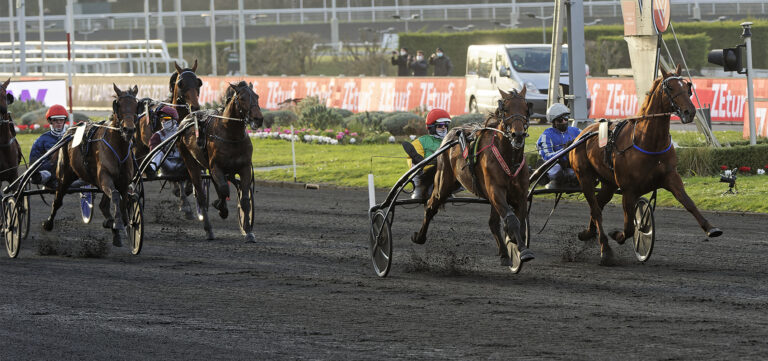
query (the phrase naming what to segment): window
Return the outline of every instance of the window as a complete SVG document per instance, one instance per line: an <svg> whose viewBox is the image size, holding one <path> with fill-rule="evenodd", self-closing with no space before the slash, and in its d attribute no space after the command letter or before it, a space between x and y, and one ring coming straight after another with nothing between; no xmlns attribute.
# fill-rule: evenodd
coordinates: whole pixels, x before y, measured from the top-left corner
<svg viewBox="0 0 768 361"><path fill-rule="evenodd" d="M526 73L549 73L550 57L551 50L548 48L509 48L507 51L512 62L512 66L516 71ZM561 72L566 73L569 71L568 62L568 53L567 48L564 48L561 59Z"/></svg>

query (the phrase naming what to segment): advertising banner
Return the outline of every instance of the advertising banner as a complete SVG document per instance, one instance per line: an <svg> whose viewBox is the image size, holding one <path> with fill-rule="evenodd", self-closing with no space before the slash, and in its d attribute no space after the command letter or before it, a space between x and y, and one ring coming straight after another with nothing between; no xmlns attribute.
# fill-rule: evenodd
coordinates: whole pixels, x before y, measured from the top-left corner
<svg viewBox="0 0 768 361"><path fill-rule="evenodd" d="M693 84L701 107L709 107L711 111L712 122L742 122L747 111L747 88L746 79L728 78L693 78ZM588 87L592 101L592 106L590 110L590 118L604 118L613 119L630 117L638 113L642 99L638 100L635 94L633 80L628 78L588 78ZM755 79L753 84L756 98L768 98L768 79ZM693 104L698 106L696 97L692 97Z"/></svg>
<svg viewBox="0 0 768 361"><path fill-rule="evenodd" d="M760 101L755 103L755 117L756 137L768 137L768 101ZM745 111L743 122L743 139L749 139L749 115Z"/></svg>
<svg viewBox="0 0 768 361"><path fill-rule="evenodd" d="M14 80L9 83L7 92L11 94L19 101L35 100L49 106L56 104L67 105L67 89L65 80L40 80L20 81Z"/></svg>

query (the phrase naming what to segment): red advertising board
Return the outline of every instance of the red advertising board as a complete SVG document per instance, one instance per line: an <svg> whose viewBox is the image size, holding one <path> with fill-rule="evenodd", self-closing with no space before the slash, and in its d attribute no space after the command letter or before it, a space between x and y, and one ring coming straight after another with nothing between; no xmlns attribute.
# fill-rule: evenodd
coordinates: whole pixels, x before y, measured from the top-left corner
<svg viewBox="0 0 768 361"><path fill-rule="evenodd" d="M758 102L755 102L755 119L756 137L768 137L768 102L762 101ZM749 116L748 111L745 111L743 122L743 139L749 139L750 132L749 127Z"/></svg>
<svg viewBox="0 0 768 361"><path fill-rule="evenodd" d="M329 107L348 109L353 112L370 111L407 111L417 109L430 110L434 108L446 109L452 114L461 114L465 112L464 95L465 79L456 77L436 78L423 78L327 77L203 77L204 86L201 90L200 103L219 101L229 83L244 80L253 83L259 97L260 106L266 109L275 109L285 100L316 96Z"/></svg>

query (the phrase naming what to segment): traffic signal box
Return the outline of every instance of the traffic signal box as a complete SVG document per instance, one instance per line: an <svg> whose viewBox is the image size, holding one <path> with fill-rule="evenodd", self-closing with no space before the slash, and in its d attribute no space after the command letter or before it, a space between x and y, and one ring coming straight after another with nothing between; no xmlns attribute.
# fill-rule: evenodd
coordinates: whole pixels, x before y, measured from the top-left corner
<svg viewBox="0 0 768 361"><path fill-rule="evenodd" d="M735 71L742 75L746 73L742 65L742 49L746 45L739 45L734 48L729 48L713 50L708 53L708 62L714 64L723 66L724 71Z"/></svg>

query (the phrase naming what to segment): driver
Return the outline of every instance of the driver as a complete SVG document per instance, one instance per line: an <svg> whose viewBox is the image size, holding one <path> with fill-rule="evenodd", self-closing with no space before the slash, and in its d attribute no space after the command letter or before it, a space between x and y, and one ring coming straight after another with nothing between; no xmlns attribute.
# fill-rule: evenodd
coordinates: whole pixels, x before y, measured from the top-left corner
<svg viewBox="0 0 768 361"><path fill-rule="evenodd" d="M420 162L425 158L433 154L440 146L444 138L447 134L449 125L451 121L450 115L447 111L435 108L428 113L426 119L426 126L429 133L416 139L410 143L404 141L402 144L409 158L409 166ZM436 161L434 160L427 165L413 178L414 190L411 199L424 199L429 188L433 184L436 171Z"/></svg>
<svg viewBox="0 0 768 361"><path fill-rule="evenodd" d="M570 114L570 109L562 103L555 103L547 109L546 117L548 121L552 123L552 127L545 129L537 141L537 148L543 160L546 161L554 157L557 152L563 149L577 137L580 133L580 129L572 126L568 126L568 118ZM562 187L575 178L574 171L569 165L567 155L563 155L553 167L549 169L547 173L550 181L545 188L552 189Z"/></svg>
<svg viewBox="0 0 768 361"><path fill-rule="evenodd" d="M157 176L183 176L185 172L183 161L177 148L173 147L165 160L161 165L161 162L165 154L163 150L157 152L149 165L152 171L157 172ZM162 128L153 134L149 141L150 150L154 149L158 145L172 135L177 132L178 112L172 107L166 105L157 111L157 115L161 122Z"/></svg>
<svg viewBox="0 0 768 361"><path fill-rule="evenodd" d="M30 164L35 162L57 143L61 139L65 129L65 124L68 118L68 113L64 106L56 104L50 107L46 112L45 116L50 126L50 130L39 136L34 142L31 148L29 158ZM44 185L51 188L55 188L55 179L53 176L55 173L55 166L49 159L45 159L37 171L30 179L32 183Z"/></svg>

